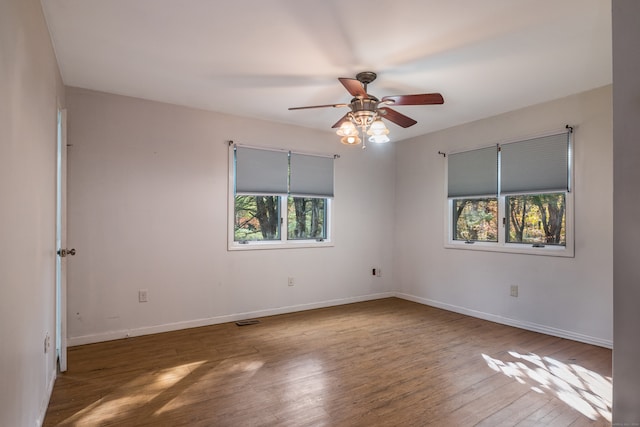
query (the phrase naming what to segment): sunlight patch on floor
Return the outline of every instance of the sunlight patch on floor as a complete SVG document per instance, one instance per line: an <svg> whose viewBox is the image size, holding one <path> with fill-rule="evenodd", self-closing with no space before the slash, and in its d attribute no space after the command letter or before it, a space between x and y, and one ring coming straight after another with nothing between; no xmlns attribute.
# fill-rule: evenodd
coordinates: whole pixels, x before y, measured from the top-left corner
<svg viewBox="0 0 640 427"><path fill-rule="evenodd" d="M246 382L263 367L265 361L248 358L247 360L232 358L223 361L210 369L206 369L198 378L200 382L195 382L185 387L183 391L169 400L153 413L156 416L165 414L178 409L183 406L193 403L194 396L198 396L202 391L197 389L202 387L202 383L216 383L225 382L223 378L234 377L239 381ZM217 379L212 380L213 376Z"/></svg>
<svg viewBox="0 0 640 427"><path fill-rule="evenodd" d="M535 354L522 354L511 350L508 354L516 360L512 361L504 361L482 354L482 356L490 368L511 378L522 384L529 385L532 391L543 394L551 393L573 408L592 420L597 420L600 416L611 423L612 415L612 382L610 377L605 377L595 372L576 364L562 362L550 357L541 357Z"/></svg>
<svg viewBox="0 0 640 427"><path fill-rule="evenodd" d="M129 410L134 410L151 401L165 390L171 387L190 374L193 370L206 361L185 364L148 373L139 376L114 390L65 420L65 422L74 425L101 425ZM136 390L135 394L130 392Z"/></svg>

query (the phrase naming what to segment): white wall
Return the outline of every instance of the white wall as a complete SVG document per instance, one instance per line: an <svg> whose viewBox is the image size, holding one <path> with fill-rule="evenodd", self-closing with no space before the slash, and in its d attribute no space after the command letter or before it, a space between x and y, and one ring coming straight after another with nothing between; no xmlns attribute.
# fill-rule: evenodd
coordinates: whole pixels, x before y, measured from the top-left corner
<svg viewBox="0 0 640 427"><path fill-rule="evenodd" d="M0 426L35 426L42 421L55 375L55 239L56 129L57 102L62 103L63 88L39 0L3 0L0 4L0 242L2 249L0 260L0 409ZM53 347L45 355L44 340L49 333Z"/></svg>
<svg viewBox="0 0 640 427"><path fill-rule="evenodd" d="M640 336L638 329L640 322L640 275L637 243L640 239L640 227L638 223L638 212L640 208L640 193L637 188L640 181L640 28L640 3L636 0L613 0L613 73L614 79L613 102L614 124L613 128L614 178L613 222L614 280L614 324L613 379L613 425L640 425L640 370L637 365L640 360Z"/></svg>
<svg viewBox="0 0 640 427"><path fill-rule="evenodd" d="M394 144L372 146L365 150L341 146L333 134L136 99L68 87L69 126L69 244L79 251L69 262L68 318L70 345L359 300L397 293L402 297L509 324L606 346L612 346L612 144L611 86ZM575 126L575 259L444 249L444 159L436 152L476 147L565 127L565 123ZM242 143L341 154L336 163L335 248L270 250L234 252L226 251L228 154L226 140ZM149 303L137 303L137 289L149 289ZM520 297L509 297L509 285L519 284ZM370 276L372 266L383 268L383 278ZM295 277L297 286L287 287L287 276Z"/></svg>
<svg viewBox="0 0 640 427"><path fill-rule="evenodd" d="M392 144L373 146L364 149L342 146L334 133L316 131L68 87L68 142L73 145L68 152L68 246L77 248L77 255L68 262L68 329L70 345L217 322L378 297L392 289L392 248L394 153ZM342 157L335 161L334 247L324 248L241 251L227 252L228 139L245 144L287 148L320 153L338 153ZM138 289L148 289L149 303L138 303ZM371 276L371 266L382 267L383 277ZM287 276L295 277L296 286L287 287Z"/></svg>
<svg viewBox="0 0 640 427"><path fill-rule="evenodd" d="M611 86L467 124L404 142L397 146L396 206L395 283L400 293L410 299L496 321L606 346L612 346L612 131ZM444 248L445 204L445 159L436 153L485 146L564 128L565 124L574 125L575 185L575 258L564 258L476 251ZM508 296L511 284L519 284L519 298Z"/></svg>
<svg viewBox="0 0 640 427"><path fill-rule="evenodd" d="M70 263L69 314L71 343L76 343L233 318L237 313L286 310L374 297L395 288L407 298L606 344L612 342L612 228L606 219L611 217L612 161L610 87L397 144L397 164L391 144L364 152L335 146L335 136L291 127L72 89L70 172L70 237L80 253ZM0 346L0 425L31 426L41 423L55 373L55 354L42 352L46 333L54 340L55 190L55 105L64 105L63 90L39 3L35 0L0 1L0 237L4 251L0 261L0 337L6 345ZM431 236L418 220L422 215L444 223L443 161L435 152L509 139L567 124L576 125L576 258L565 259L442 249L442 235ZM337 166L336 243L335 248L232 253L226 252L226 149L223 143L228 140L342 154ZM634 219L623 215L638 207L635 163L625 167L624 160L637 160L637 91L637 2L616 0L614 6L615 99L616 147L615 251L616 346L614 356L614 422L638 422L638 345L637 276L633 247L627 248L628 232L637 232ZM508 298L508 285L516 281L522 287L519 299ZM137 288L149 288L150 303L137 304ZM370 266L383 267L384 278L369 277ZM298 286L286 288L287 275L295 275ZM395 215L396 239L387 226ZM603 203L585 210L595 197Z"/></svg>

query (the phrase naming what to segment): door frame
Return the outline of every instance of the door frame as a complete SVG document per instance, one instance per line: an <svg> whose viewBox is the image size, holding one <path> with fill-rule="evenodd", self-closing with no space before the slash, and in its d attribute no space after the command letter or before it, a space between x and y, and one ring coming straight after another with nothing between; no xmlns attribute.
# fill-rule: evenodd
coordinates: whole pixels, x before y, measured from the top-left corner
<svg viewBox="0 0 640 427"><path fill-rule="evenodd" d="M57 120L56 181L56 301L55 305L56 319L56 351L59 371L64 373L67 369L67 322L66 309L67 289L66 258L58 254L59 249L66 249L66 219L67 151L67 109L57 108Z"/></svg>

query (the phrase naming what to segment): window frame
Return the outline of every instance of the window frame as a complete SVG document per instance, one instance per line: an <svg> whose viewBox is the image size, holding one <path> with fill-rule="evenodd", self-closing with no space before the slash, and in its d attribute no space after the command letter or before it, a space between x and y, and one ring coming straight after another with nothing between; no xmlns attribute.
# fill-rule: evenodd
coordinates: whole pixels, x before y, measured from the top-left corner
<svg viewBox="0 0 640 427"><path fill-rule="evenodd" d="M505 201L504 205L505 209L504 221L505 239L505 243L511 243L519 245L530 245L537 248L544 246L562 246L566 247L567 233L567 219L566 215L567 203L567 191L554 191L556 192L532 193L522 193L516 194L512 193L504 195ZM508 199L514 197L539 196L543 195L562 195L564 199L564 226L565 242L564 244L554 243L540 243L509 241L509 237L511 224L510 218L511 216L507 209L510 205Z"/></svg>
<svg viewBox="0 0 640 427"><path fill-rule="evenodd" d="M545 256L574 258L575 254L574 233L575 222L574 211L574 186L575 178L573 129L567 128L569 133L568 142L568 176L569 188L565 191L554 191L506 193L497 192L498 207L498 242L480 241L469 242L454 239L455 226L453 222L454 214L454 199L483 199L488 197L482 196L446 197L444 216L444 248L451 249L470 250ZM530 194L551 194L563 193L565 197L565 245L548 245L540 246L530 243L507 242L506 198L510 196L520 196ZM448 160L445 164L444 195L448 194ZM557 131L533 137L535 138L562 133L562 131ZM532 138L521 138L510 142L524 141Z"/></svg>
<svg viewBox="0 0 640 427"><path fill-rule="evenodd" d="M286 214L287 218L287 229L286 229L288 241L300 241L311 240L317 242L321 242L327 240L329 232L327 228L328 214L329 204L331 203L329 198L315 197L288 196L286 199L287 210ZM323 237L307 238L301 238L289 237L290 230L289 226L292 225L296 226L295 222L294 224L289 223L289 202L294 200L292 199L317 200L323 200L322 213L323 230L324 234ZM294 212L295 210L295 202L294 204Z"/></svg>
<svg viewBox="0 0 640 427"><path fill-rule="evenodd" d="M449 199L451 203L451 207L450 211L451 215L451 239L456 242L462 242L466 244L487 243L496 243L500 241L497 233L495 241L489 240L468 240L456 239L455 237L457 233L457 221L454 220L454 212L456 209L456 202L462 200L469 200L486 201L494 199L496 200L496 208L500 207L498 197L494 196L461 197L453 197ZM497 232L499 227L498 220L498 212L496 212L496 230Z"/></svg>
<svg viewBox="0 0 640 427"><path fill-rule="evenodd" d="M311 198L311 196L291 195L285 194L277 195L279 205L280 227L280 239L272 240L235 241L235 161L234 148L236 144L230 142L228 153L228 200L227 205L228 209L227 216L227 250L232 251L275 249L308 248L333 247L333 220L334 202L333 197L316 197L325 200L325 225L326 237L322 239L288 239L288 197L300 197ZM289 150L241 145L244 147L262 150L291 151ZM296 153L320 156L328 156L320 154L301 153L296 151ZM264 194L254 194L259 196Z"/></svg>
<svg viewBox="0 0 640 427"><path fill-rule="evenodd" d="M506 225L502 220L506 215L506 199L507 195L498 195L498 242L480 241L474 241L472 244L461 240L453 240L453 233L454 229L453 220L453 199L447 199L445 215L445 248L452 249L475 250L524 254L540 255L564 257L574 257L574 202L573 192L564 192L565 196L565 245L546 245L542 247L537 247L530 243L506 242ZM521 194L510 194L507 196L516 196ZM546 193L528 193L531 194L548 194Z"/></svg>

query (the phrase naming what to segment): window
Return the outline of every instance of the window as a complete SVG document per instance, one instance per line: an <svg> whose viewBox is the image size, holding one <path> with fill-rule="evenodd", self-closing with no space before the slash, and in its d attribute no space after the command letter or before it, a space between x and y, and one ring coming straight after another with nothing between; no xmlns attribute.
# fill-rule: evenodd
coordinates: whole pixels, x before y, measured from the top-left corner
<svg viewBox="0 0 640 427"><path fill-rule="evenodd" d="M566 246L566 206L564 193L546 193L544 194L533 194L513 196L507 196L505 201L508 214L506 218L506 242L513 243L532 244L537 246L550 244Z"/></svg>
<svg viewBox="0 0 640 427"><path fill-rule="evenodd" d="M320 198L296 197L288 197L288 207L287 212L288 218L287 222L288 226L288 240L303 240L307 239L324 240L327 236L325 224L326 224L326 199Z"/></svg>
<svg viewBox="0 0 640 427"><path fill-rule="evenodd" d="M454 229L453 234L453 239L468 242L482 241L491 242L498 242L498 203L497 198L482 198L472 199L453 199L453 210L454 216L453 225Z"/></svg>
<svg viewBox="0 0 640 427"><path fill-rule="evenodd" d="M498 206L497 195L498 165L495 146L479 149L450 155L448 165L448 195L453 206L452 213L453 217L452 224L453 231L452 236L453 240L469 243L479 241L498 242Z"/></svg>
<svg viewBox="0 0 640 427"><path fill-rule="evenodd" d="M229 249L257 249L312 246L331 246L330 220L333 191L333 157L307 154L278 150L261 149L232 145L230 151L230 160Z"/></svg>
<svg viewBox="0 0 640 427"><path fill-rule="evenodd" d="M573 195L570 191L571 175L571 128L567 127L568 131L541 137L452 154L448 156L447 180L449 229L446 246L454 248L464 248L550 255L573 256L573 226L572 219Z"/></svg>
<svg viewBox="0 0 640 427"><path fill-rule="evenodd" d="M323 198L299 197L259 196L236 195L235 199L234 218L234 241L238 242L261 241L281 241L281 202L284 198L287 202L287 240L325 240L327 236L326 222L327 214L327 199Z"/></svg>
<svg viewBox="0 0 640 427"><path fill-rule="evenodd" d="M280 240L280 196L262 196L236 195L235 200L234 229L234 241L246 242L251 241L261 241Z"/></svg>

